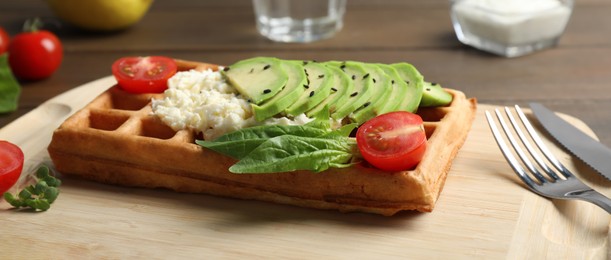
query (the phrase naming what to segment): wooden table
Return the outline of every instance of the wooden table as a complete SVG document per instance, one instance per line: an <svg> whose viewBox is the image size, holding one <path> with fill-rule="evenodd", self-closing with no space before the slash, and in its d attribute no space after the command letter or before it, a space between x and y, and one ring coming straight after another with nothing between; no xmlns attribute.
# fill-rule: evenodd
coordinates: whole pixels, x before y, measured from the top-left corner
<svg viewBox="0 0 611 260"><path fill-rule="evenodd" d="M339 60L356 60L387 63L405 61L414 64L428 80L465 92L468 96L477 98L480 103L499 105L519 104L525 106L532 101L541 102L553 110L569 114L585 122L605 144L611 145L611 18L611 2L604 0L576 0L575 8L567 29L558 46L531 55L509 59L491 55L461 44L456 38L450 21L448 0L411 1L405 0L372 1L362 0L349 0L344 27L334 38L308 44L294 44L274 43L260 36L256 30L250 1L192 1L186 0L156 1L142 21L130 29L114 33L86 33L57 21L48 7L41 0L0 1L0 25L12 35L17 33L25 19L37 16L48 22L49 28L61 38L65 49L64 60L59 70L50 78L34 82L21 82L22 90L18 111L0 116L0 128L34 109L48 99L93 80L109 75L112 62L123 56L161 55L220 64L230 64L237 60L254 56L273 56L292 59Z"/></svg>

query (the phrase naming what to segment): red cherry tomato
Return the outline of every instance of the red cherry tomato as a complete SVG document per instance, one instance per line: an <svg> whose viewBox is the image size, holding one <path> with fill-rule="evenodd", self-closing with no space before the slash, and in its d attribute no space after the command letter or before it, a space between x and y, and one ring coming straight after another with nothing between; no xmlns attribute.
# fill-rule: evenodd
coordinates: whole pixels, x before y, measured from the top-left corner
<svg viewBox="0 0 611 260"><path fill-rule="evenodd" d="M0 141L0 195L7 191L16 183L20 176L23 168L24 160L24 155L21 149L17 146L9 142L5 141Z"/></svg>
<svg viewBox="0 0 611 260"><path fill-rule="evenodd" d="M167 80L177 72L177 65L173 59L167 57L157 56L151 56L149 57L127 57L121 58L114 62L112 66L112 72L117 81L119 86L124 90L131 93L160 93L167 89Z"/></svg>
<svg viewBox="0 0 611 260"><path fill-rule="evenodd" d="M13 38L9 46L9 64L15 76L21 79L30 80L38 80L46 78L52 75L59 67L63 58L63 48L61 43L57 37L52 33L48 31L34 29L34 31L19 33Z"/></svg>
<svg viewBox="0 0 611 260"><path fill-rule="evenodd" d="M0 27L0 54L1 54L5 53L8 49L10 38L8 34L4 29Z"/></svg>
<svg viewBox="0 0 611 260"><path fill-rule="evenodd" d="M378 116L366 122L358 128L356 136L357 140L357 144L364 159L377 168L388 171L398 171L411 169L419 163L423 156L426 149L427 142L422 119L419 115L403 111L397 111Z"/></svg>

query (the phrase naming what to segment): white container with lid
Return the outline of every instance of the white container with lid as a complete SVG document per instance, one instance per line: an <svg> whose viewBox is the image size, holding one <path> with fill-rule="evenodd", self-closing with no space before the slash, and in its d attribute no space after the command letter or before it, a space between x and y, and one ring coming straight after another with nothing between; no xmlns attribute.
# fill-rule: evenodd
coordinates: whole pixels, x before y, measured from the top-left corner
<svg viewBox="0 0 611 260"><path fill-rule="evenodd" d="M542 49L555 46L563 33L571 15L574 0L453 0L451 8L451 17L457 37L463 43L485 51L507 57L518 57Z"/></svg>

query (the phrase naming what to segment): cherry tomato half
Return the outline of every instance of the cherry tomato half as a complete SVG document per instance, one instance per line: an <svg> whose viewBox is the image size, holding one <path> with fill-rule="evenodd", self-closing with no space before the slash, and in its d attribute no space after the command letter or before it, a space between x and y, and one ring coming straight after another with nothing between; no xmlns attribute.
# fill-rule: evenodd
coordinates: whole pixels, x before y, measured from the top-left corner
<svg viewBox="0 0 611 260"><path fill-rule="evenodd" d="M127 57L121 58L114 62L112 66L112 72L117 81L119 86L124 90L131 93L160 93L167 89L167 80L177 72L177 66L174 60L170 58L161 56L151 56L149 57Z"/></svg>
<svg viewBox="0 0 611 260"><path fill-rule="evenodd" d="M59 39L51 32L44 30L36 30L17 34L12 40L9 46L9 64L15 76L21 79L30 80L38 80L46 78L52 75L59 67L63 58L63 48Z"/></svg>
<svg viewBox="0 0 611 260"><path fill-rule="evenodd" d="M8 49L10 38L8 34L4 29L0 27L0 54L1 54L5 53Z"/></svg>
<svg viewBox="0 0 611 260"><path fill-rule="evenodd" d="M24 155L21 149L17 146L9 142L5 141L0 141L0 195L7 191L16 183L20 176L23 168L24 160Z"/></svg>
<svg viewBox="0 0 611 260"><path fill-rule="evenodd" d="M422 158L426 149L427 142L422 119L419 115L403 111L397 111L378 116L366 122L359 127L356 135L358 147L364 159L377 168L388 171L395 171L408 170L416 166Z"/></svg>

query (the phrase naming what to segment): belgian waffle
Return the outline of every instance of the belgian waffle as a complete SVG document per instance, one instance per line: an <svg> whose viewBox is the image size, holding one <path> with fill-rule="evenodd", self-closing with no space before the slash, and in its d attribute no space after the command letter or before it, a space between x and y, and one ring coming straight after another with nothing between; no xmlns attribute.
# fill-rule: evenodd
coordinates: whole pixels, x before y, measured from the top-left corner
<svg viewBox="0 0 611 260"><path fill-rule="evenodd" d="M266 174L232 174L227 170L236 160L196 145L194 140L203 138L190 130L174 131L152 114L150 100L162 98L164 94L130 94L113 85L83 108L70 117L54 132L48 150L56 169L64 175L78 177L103 183L134 187L169 189L178 192L201 193L243 199L251 199L321 209L334 209L344 212L367 212L389 216L403 210L432 211L442 189L453 159L463 143L471 126L475 113L476 99L467 99L461 91L447 89L453 96L453 101L449 106L433 108L422 108L417 112L422 116L428 140L427 150L418 166L413 170L397 172L380 171L365 163L342 169L333 168L320 173L301 171ZM217 68L216 65L178 60L179 70Z"/></svg>

